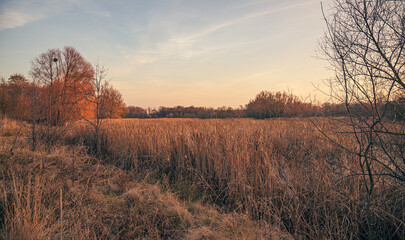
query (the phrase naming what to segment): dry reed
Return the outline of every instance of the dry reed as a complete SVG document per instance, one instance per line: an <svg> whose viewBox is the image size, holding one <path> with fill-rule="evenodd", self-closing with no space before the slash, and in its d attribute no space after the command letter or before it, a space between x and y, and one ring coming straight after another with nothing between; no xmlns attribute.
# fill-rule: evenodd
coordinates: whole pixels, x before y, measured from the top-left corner
<svg viewBox="0 0 405 240"><path fill-rule="evenodd" d="M240 213L222 213L213 206L207 206L200 203L180 200L177 195L161 189L161 185L152 184L137 180L139 178L135 172L123 170L108 164L103 164L97 159L87 154L85 148L81 145L58 146L49 150L46 146L38 146L37 151L30 151L28 139L21 135L19 146L12 155L9 151L14 137L7 135L0 137L0 156L0 239L165 239L291 239L290 235L264 221L252 221L247 215Z"/></svg>
<svg viewBox="0 0 405 240"><path fill-rule="evenodd" d="M180 196L191 201L199 200L219 205L222 211L237 211L248 215L255 219L262 219L298 237L314 239L352 239L365 238L367 230L365 207L365 195L360 176L348 176L358 169L356 158L329 141L325 140L308 119L286 119L264 120L239 119L219 120L159 119L157 120L113 120L106 122L101 133L104 162L134 172L136 176L159 182ZM397 239L403 238L404 226L404 186L398 183L381 180L377 185L372 199L373 223L377 237ZM94 143L94 139L87 127L78 125L69 135L67 142L84 142L90 149ZM342 126L331 125L326 119L315 119L319 125L323 125L332 132ZM353 139L347 135L333 135L334 138L351 145Z"/></svg>

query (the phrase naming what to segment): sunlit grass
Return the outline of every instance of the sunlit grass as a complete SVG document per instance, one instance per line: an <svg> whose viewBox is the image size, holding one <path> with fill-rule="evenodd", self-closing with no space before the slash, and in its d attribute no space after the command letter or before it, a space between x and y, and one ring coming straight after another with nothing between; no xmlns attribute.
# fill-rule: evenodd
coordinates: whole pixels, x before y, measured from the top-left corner
<svg viewBox="0 0 405 240"><path fill-rule="evenodd" d="M219 205L224 211L237 211L246 213L254 219L263 219L293 234L314 238L354 238L363 236L366 227L364 191L360 176L349 176L352 171L360 171L355 157L329 141L314 127L314 122L331 134L337 130L342 131L344 127L331 124L330 120L322 118L310 119L283 119L263 120L241 119L217 120L168 119L144 120L112 120L105 123L102 133L102 140L105 162L136 172L138 176L143 176L160 182L186 199L199 200ZM373 205L377 213L385 212L396 216L396 220L387 216L375 215L375 223L389 226L378 230L381 235L394 233L400 224L404 198L401 194L405 188L382 182L376 188ZM91 147L92 138L85 129L76 129L73 134L74 138L83 140ZM354 139L347 135L332 135L331 137L350 146L355 146Z"/></svg>
<svg viewBox="0 0 405 240"><path fill-rule="evenodd" d="M206 120L182 119L106 120L101 129L102 159L94 158L94 134L86 123L77 123L71 127L62 141L50 150L40 146L36 152L28 151L29 140L22 136L12 157L8 151L14 137L3 137L1 150L3 174L1 183L3 212L3 236L16 239L47 238L73 237L77 239L100 238L132 237L201 239L203 237L217 239L229 238L250 239L289 238L328 239L352 239L365 238L367 231L364 185L360 176L351 176L352 171L359 171L359 166L355 157L324 138L314 125L321 127L335 140L355 147L354 140L349 134L335 135L335 131L344 131L344 126L331 124L331 120L322 118L306 119L291 119L254 120L250 119ZM381 238L401 239L404 228L404 185L390 181L380 180L376 184L371 203L375 235ZM4 129L14 134L20 125L16 124ZM28 230L34 233L30 236L24 235ZM62 216L60 210L62 188Z"/></svg>

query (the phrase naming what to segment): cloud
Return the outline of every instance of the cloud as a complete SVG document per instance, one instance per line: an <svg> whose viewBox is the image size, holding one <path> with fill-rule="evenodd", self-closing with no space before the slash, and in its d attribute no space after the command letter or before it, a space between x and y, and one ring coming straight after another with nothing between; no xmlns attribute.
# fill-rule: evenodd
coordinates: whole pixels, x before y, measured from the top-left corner
<svg viewBox="0 0 405 240"><path fill-rule="evenodd" d="M95 0L81 0L80 8L81 8L86 12L94 16L107 18L111 18L111 14L110 11L107 10L99 3L100 2ZM85 5L84 2L84 1L85 1Z"/></svg>
<svg viewBox="0 0 405 240"><path fill-rule="evenodd" d="M315 3L315 0L311 0L275 6L269 6L265 9L261 8L247 12L243 15L236 16L214 23L201 25L190 31L182 32L183 29L177 29L179 21L183 19L182 17L172 19L162 18L162 16L154 16L149 19L152 23L144 29L142 37L138 39L138 46L134 47L130 44L116 45L116 48L124 61L113 67L119 69L120 74L129 75L137 73L138 74L145 69L151 69L154 64L165 64L169 62L178 61L188 63L192 60L203 60L209 58L215 59L216 56L225 56L227 52L233 52L244 51L244 49L249 49L249 46L262 45L287 33L282 31L273 33L270 35L259 35L248 38L235 38L217 41L216 38L211 36L225 28L231 28L239 24L251 21L261 20L260 18L277 13L291 10ZM164 38L160 38L156 42L153 34L162 31L168 34ZM263 76L255 74L242 78L259 78ZM176 24L172 24L173 20Z"/></svg>
<svg viewBox="0 0 405 240"><path fill-rule="evenodd" d="M95 16L101 17L110 18L111 16L110 12L105 10L90 10L87 12Z"/></svg>
<svg viewBox="0 0 405 240"><path fill-rule="evenodd" d="M208 54L215 52L217 53L223 51L236 48L245 45L254 45L269 40L268 37L246 41L235 40L231 42L216 42L213 44L200 42L213 34L214 34L222 29L231 27L242 23L256 20L258 18L304 6L314 4L314 0L301 2L275 7L269 7L266 9L248 13L244 15L229 19L225 21L203 27L198 30L192 32L179 34L176 32L169 32L170 36L166 41L158 43L151 48L149 47L135 51L136 57L133 62L137 64L151 63L167 57L171 57L175 56L177 59L188 60L194 58L202 57ZM280 32L271 36L273 38L284 33Z"/></svg>
<svg viewBox="0 0 405 240"><path fill-rule="evenodd" d="M69 9L71 6L79 4L86 0L42 0L12 1L8 0L0 3L0 31L6 29L10 29L18 27L43 19L47 18L53 15L58 14ZM94 14L99 14L105 15L110 13L98 12Z"/></svg>
<svg viewBox="0 0 405 240"><path fill-rule="evenodd" d="M44 13L32 11L30 12L19 9L14 9L4 8L0 13L0 30L8 29L17 27L22 26L28 23L36 21L46 17L46 14Z"/></svg>
<svg viewBox="0 0 405 240"><path fill-rule="evenodd" d="M285 11L299 7L316 3L318 2L313 0L309 1L292 4L276 8L270 8L266 10L262 11L253 12L241 17L236 18L220 23L210 26L200 31L184 37L177 38L173 38L172 41L180 43L180 44L189 45L196 41L202 37L209 35L221 29L245 22L251 21L257 18L269 15L276 13Z"/></svg>
<svg viewBox="0 0 405 240"><path fill-rule="evenodd" d="M247 41L237 41L225 43L217 43L213 45L210 45L197 48L190 47L185 49L184 50L180 56L182 59L187 60L194 58L205 56L205 55L215 53L220 53L228 50L231 49L239 48L243 46L250 46L263 43L269 40L269 38L262 38L264 39L259 39Z"/></svg>
<svg viewBox="0 0 405 240"><path fill-rule="evenodd" d="M230 27L241 23L251 21L261 17L285 11L299 7L313 4L316 2L314 0L292 4L276 8L270 8L266 10L250 13L243 16L209 26L203 29L184 36L178 36L174 35L173 37L169 39L169 46L175 46L179 48L186 48L191 46L202 38L209 35L214 33L224 28Z"/></svg>

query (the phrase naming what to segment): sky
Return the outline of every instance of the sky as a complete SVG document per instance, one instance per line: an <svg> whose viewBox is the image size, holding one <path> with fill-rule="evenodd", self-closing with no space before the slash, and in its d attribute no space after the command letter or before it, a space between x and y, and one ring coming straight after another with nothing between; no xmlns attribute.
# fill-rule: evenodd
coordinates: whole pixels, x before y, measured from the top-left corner
<svg viewBox="0 0 405 240"><path fill-rule="evenodd" d="M316 88L324 89L323 82L333 74L327 70L328 63L318 58L317 45L325 30L319 0L142 0L25 0L0 0L0 75L6 78L15 73L22 73L28 78L32 60L49 49L71 46L78 50L86 60L93 64L98 62L109 69L107 77L112 85L121 92L127 105L146 107L173 106L195 106L218 107L224 106L237 107L246 104L261 91L287 91L307 99L325 101L327 97Z"/></svg>

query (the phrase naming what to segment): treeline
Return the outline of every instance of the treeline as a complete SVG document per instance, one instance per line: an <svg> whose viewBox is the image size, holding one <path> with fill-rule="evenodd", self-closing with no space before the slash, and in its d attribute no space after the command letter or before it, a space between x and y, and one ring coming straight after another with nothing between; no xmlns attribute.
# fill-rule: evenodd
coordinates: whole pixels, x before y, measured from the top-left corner
<svg viewBox="0 0 405 240"><path fill-rule="evenodd" d="M281 92L274 92L262 91L253 99L247 104L238 108L225 107L213 108L188 106L190 107L179 106L173 107L145 108L134 106L128 106L127 111L126 118L199 118L203 119L214 118L242 118L244 117L262 119L280 117L298 117L321 116L343 116L347 113L344 104L339 104L325 103L321 105L309 103L302 100L298 97L294 95Z"/></svg>
<svg viewBox="0 0 405 240"><path fill-rule="evenodd" d="M331 103L327 102L322 104L315 104L310 102L306 102L300 98L292 94L284 92L276 92L262 91L253 99L247 104L238 108L225 107L213 108L191 106L187 107L182 106L151 108L144 108L136 106L128 106L127 111L126 118L198 118L202 119L217 118L251 118L262 119L282 117L302 117L325 116L332 117L347 116L348 112L345 103ZM379 104L379 111L387 116L387 118L394 120L403 120L405 116L405 98L398 98L383 105L383 103ZM354 104L350 104L350 108L354 111L359 112L364 112L364 116L368 113L364 111L364 106L358 103Z"/></svg>
<svg viewBox="0 0 405 240"><path fill-rule="evenodd" d="M203 119L216 118L229 118L242 117L244 116L243 109L235 109L228 107L222 107L217 109L204 107L196 107L192 106L188 107L179 106L173 107L161 107L157 109L128 106L127 111L126 118L199 118Z"/></svg>
<svg viewBox="0 0 405 240"><path fill-rule="evenodd" d="M62 125L71 120L113 118L123 117L126 113L126 108L121 93L104 80L106 72L106 70L98 66L93 66L82 57L78 51L71 47L66 47L63 49L51 49L41 55L33 60L29 74L30 80L21 74L13 74L7 80L1 77L0 100L0 112L2 116L39 123L46 123L50 125Z"/></svg>

